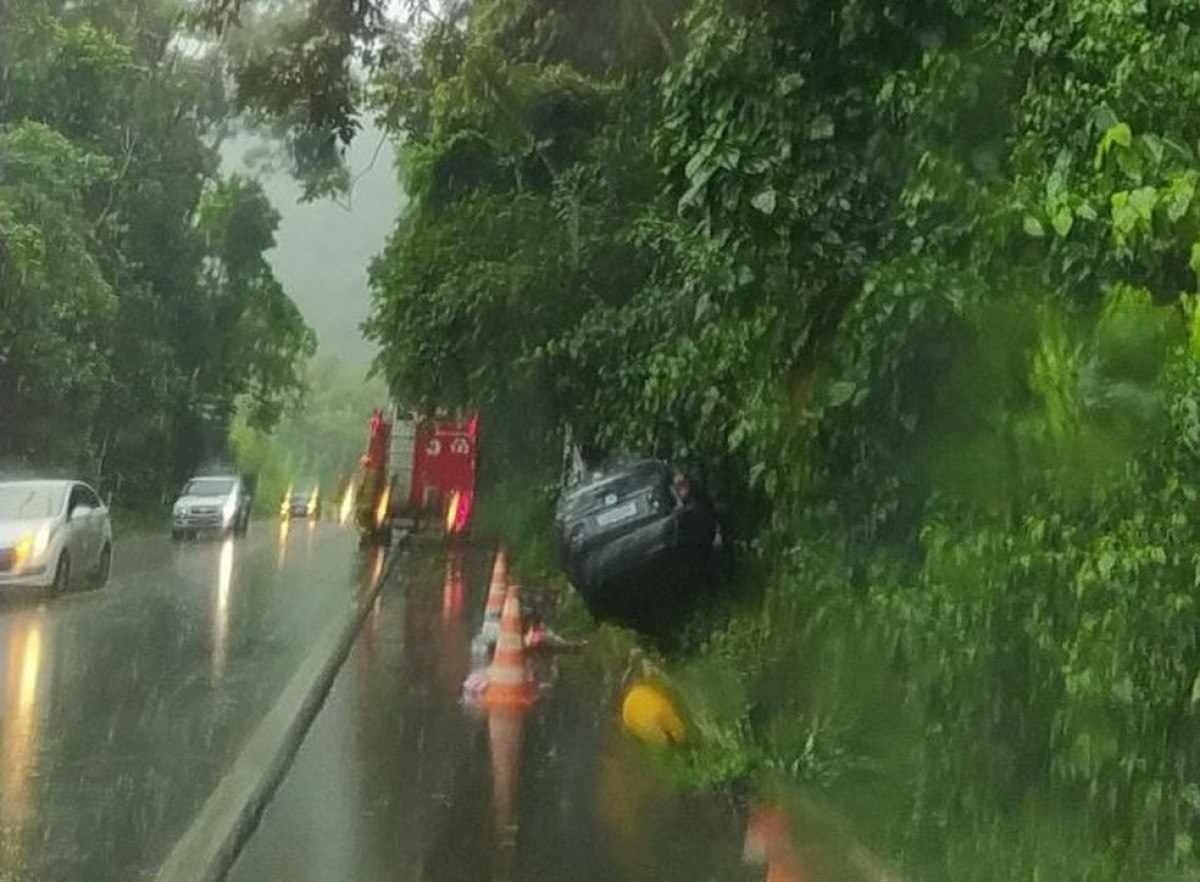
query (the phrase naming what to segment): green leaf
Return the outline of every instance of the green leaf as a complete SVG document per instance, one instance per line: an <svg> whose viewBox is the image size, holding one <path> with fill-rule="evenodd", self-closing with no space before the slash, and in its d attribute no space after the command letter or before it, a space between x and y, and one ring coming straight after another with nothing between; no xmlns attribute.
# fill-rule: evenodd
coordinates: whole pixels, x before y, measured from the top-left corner
<svg viewBox="0 0 1200 882"><path fill-rule="evenodd" d="M808 136L810 140L827 140L832 138L835 133L835 126L831 117L827 114L821 114L810 123L808 131Z"/></svg>
<svg viewBox="0 0 1200 882"><path fill-rule="evenodd" d="M1185 831L1181 831L1176 833L1174 840L1174 850L1177 858L1186 858L1192 856L1194 849L1194 841L1192 835Z"/></svg>
<svg viewBox="0 0 1200 882"><path fill-rule="evenodd" d="M806 82L805 77L799 72L787 74L779 78L777 85L777 93L781 96L788 96L802 88Z"/></svg>
<svg viewBox="0 0 1200 882"><path fill-rule="evenodd" d="M766 463L758 462L751 467L749 475L749 484L755 487L766 468Z"/></svg>
<svg viewBox="0 0 1200 882"><path fill-rule="evenodd" d="M1121 122L1108 129L1098 146L1094 163L1095 168L1099 170L1112 147L1116 145L1128 149L1132 143L1132 133L1128 124Z"/></svg>
<svg viewBox="0 0 1200 882"><path fill-rule="evenodd" d="M1069 207L1063 206L1056 211L1053 220L1053 225L1056 232L1060 238L1065 238L1070 234L1074 221L1074 216Z"/></svg>
<svg viewBox="0 0 1200 882"><path fill-rule="evenodd" d="M849 381L835 381L829 386L828 398L830 406L836 407L844 404L852 398L856 390L856 384Z"/></svg>
<svg viewBox="0 0 1200 882"><path fill-rule="evenodd" d="M1045 231L1040 221L1035 217L1031 215L1026 215L1023 221L1023 229L1025 233L1031 237L1040 239L1045 237Z"/></svg>
<svg viewBox="0 0 1200 882"><path fill-rule="evenodd" d="M1140 218L1147 222L1152 220L1154 209L1158 201L1158 194L1156 189L1152 187L1142 187L1130 193L1130 204L1137 213Z"/></svg>
<svg viewBox="0 0 1200 882"><path fill-rule="evenodd" d="M1138 221L1138 214L1136 210L1131 204L1131 197L1128 191L1120 191L1112 195L1111 200L1112 205L1111 214L1114 231L1118 237L1122 239L1130 234L1136 226Z"/></svg>
<svg viewBox="0 0 1200 882"><path fill-rule="evenodd" d="M1156 136L1148 133L1140 137L1139 141L1155 164L1161 163L1164 153L1164 146L1162 140Z"/></svg>
<svg viewBox="0 0 1200 882"><path fill-rule="evenodd" d="M713 174L715 170L712 166L709 166L693 179L691 185L688 190L680 199L677 208L681 211L699 201L700 196Z"/></svg>
<svg viewBox="0 0 1200 882"><path fill-rule="evenodd" d="M712 155L712 145L707 143L704 147L696 151L689 160L685 167L685 176L690 179L694 178L700 173L702 168ZM711 175L711 166L709 172Z"/></svg>
<svg viewBox="0 0 1200 882"><path fill-rule="evenodd" d="M1195 274L1200 278L1200 241L1196 241L1193 245L1191 249L1190 259L1189 263L1190 267Z"/></svg>
<svg viewBox="0 0 1200 882"><path fill-rule="evenodd" d="M767 188L752 198L751 203L755 209L768 216L774 213L776 207L777 195L774 188Z"/></svg>
<svg viewBox="0 0 1200 882"><path fill-rule="evenodd" d="M1185 216L1190 208L1195 195L1196 187L1196 173L1190 173L1172 181L1167 200L1167 216L1173 222L1177 222Z"/></svg>
<svg viewBox="0 0 1200 882"><path fill-rule="evenodd" d="M1131 704L1134 696L1134 690L1131 678L1127 674L1118 680L1113 686L1113 696L1120 702L1126 704Z"/></svg>

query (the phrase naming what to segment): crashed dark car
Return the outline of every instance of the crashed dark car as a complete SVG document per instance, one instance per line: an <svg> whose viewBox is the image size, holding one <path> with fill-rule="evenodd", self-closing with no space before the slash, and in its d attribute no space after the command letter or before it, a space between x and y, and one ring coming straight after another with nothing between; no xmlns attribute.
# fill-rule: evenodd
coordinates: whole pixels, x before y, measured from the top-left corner
<svg viewBox="0 0 1200 882"><path fill-rule="evenodd" d="M701 488L667 463L651 459L621 461L588 471L580 481L566 490L560 498L555 515L560 564L594 616L623 620L636 626L687 601L691 594L701 589L704 574L710 569L719 528L713 506Z"/></svg>

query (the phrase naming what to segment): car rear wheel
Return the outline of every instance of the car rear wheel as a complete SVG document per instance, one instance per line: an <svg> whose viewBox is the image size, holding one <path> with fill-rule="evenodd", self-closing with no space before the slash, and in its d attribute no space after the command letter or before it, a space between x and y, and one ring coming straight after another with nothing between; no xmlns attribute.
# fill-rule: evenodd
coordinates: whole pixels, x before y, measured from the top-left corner
<svg viewBox="0 0 1200 882"><path fill-rule="evenodd" d="M102 550L93 582L93 587L98 590L104 588L108 583L111 571L112 553L111 546L106 544Z"/></svg>
<svg viewBox="0 0 1200 882"><path fill-rule="evenodd" d="M60 556L56 567L54 580L52 584L52 593L61 595L67 591L70 586L71 568L70 557L68 553L64 551Z"/></svg>

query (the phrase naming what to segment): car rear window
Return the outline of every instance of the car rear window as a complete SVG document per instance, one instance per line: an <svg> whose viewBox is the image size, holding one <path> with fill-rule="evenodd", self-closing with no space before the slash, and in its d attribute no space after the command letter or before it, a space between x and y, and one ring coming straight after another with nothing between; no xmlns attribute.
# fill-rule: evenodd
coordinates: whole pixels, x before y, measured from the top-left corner
<svg viewBox="0 0 1200 882"><path fill-rule="evenodd" d="M671 479L671 471L665 464L654 462L641 462L607 470L599 480L577 486L564 498L563 509L565 513L575 513L588 511L604 506L608 497L614 496L619 500L640 492L666 489Z"/></svg>

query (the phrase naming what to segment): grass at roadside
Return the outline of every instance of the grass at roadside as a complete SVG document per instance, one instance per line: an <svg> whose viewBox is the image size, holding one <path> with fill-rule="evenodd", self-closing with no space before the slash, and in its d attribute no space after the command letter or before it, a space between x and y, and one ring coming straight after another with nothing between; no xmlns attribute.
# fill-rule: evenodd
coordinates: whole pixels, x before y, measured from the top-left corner
<svg viewBox="0 0 1200 882"><path fill-rule="evenodd" d="M593 622L554 564L552 536L553 492L515 480L491 493L478 509L477 535L509 546L517 578L552 602L545 609L557 630L588 638L588 661L599 669L614 698L632 650L641 647L664 674L686 715L690 736L680 749L648 752L647 761L679 792L720 799L750 795L790 806L805 835L838 844L842 857L872 853L901 877L962 882L1025 882L1030 879L1197 879L1194 840L1171 830L1157 835L1140 816L1123 820L1089 808L1086 782L1062 773L1068 760L1093 762L1096 749L1038 741L1057 711L1025 687L1027 670L1006 664L1012 659L1036 661L1050 650L1017 628L973 624L969 618L986 569L974 566L958 591L922 606L920 589L933 577L905 562L877 554L868 567L852 567L845 549L815 536L777 556L743 561L733 589L682 623L671 650L662 655L630 631ZM1008 603L991 606L985 624L1011 612L1013 587L1006 581ZM836 878L884 878L858 869Z"/></svg>

